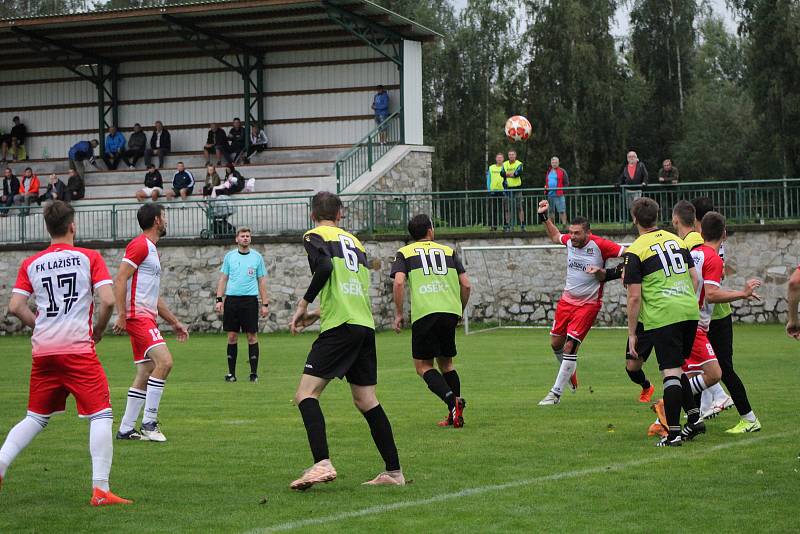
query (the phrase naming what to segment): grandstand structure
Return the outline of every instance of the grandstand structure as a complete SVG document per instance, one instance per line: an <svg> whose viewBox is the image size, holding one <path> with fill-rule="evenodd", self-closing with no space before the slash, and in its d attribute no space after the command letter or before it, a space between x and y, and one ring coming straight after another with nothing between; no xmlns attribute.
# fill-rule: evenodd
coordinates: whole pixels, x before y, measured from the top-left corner
<svg viewBox="0 0 800 534"><path fill-rule="evenodd" d="M209 123L215 122L227 130L234 117L240 117L247 133L251 124L264 125L271 147L253 158L250 165L238 167L246 178L256 178L255 193L242 193L253 198L282 195L309 195L324 189L356 193L370 185L360 179L380 158L387 169L413 146L422 145L422 44L438 37L435 32L366 0L243 0L202 2L40 17L0 20L0 71L0 128L9 131L12 117L18 114L29 130L26 146L29 160L10 164L17 176L30 165L46 187L46 176L54 171L66 182L68 148L80 140L98 139L102 145L108 127L115 124L127 139L135 123L141 123L149 139L155 121L161 120L172 135L172 152L161 169L166 188L177 162L182 160L201 183L205 174L203 150ZM98 157L98 170L87 165L85 198L77 206L130 202L144 180L143 160L134 170L107 171ZM392 114L384 130L391 132L384 148L378 141L371 103L379 83L389 90ZM370 150L368 166L349 165L349 181L337 181L336 170L363 144ZM193 194L199 198L202 186L198 183Z"/></svg>

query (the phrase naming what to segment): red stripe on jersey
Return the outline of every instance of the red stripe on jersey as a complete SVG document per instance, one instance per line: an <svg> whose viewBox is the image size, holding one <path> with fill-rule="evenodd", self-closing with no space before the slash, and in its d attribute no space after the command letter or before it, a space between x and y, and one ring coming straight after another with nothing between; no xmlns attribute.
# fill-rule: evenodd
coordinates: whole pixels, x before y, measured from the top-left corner
<svg viewBox="0 0 800 534"><path fill-rule="evenodd" d="M135 306L136 288L138 276L138 268L134 273L131 280L131 287L130 306L129 317L135 317L136 313Z"/></svg>

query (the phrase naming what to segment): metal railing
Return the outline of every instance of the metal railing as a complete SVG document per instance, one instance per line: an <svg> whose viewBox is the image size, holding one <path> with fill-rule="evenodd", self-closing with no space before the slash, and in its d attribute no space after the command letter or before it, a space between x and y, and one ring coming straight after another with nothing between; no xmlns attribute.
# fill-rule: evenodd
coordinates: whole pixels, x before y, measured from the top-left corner
<svg viewBox="0 0 800 534"><path fill-rule="evenodd" d="M800 179L688 183L672 186L653 185L643 190L601 186L575 187L565 188L567 215L584 215L593 225L608 228L629 227L628 203L637 196L644 195L656 200L661 207L661 223L669 226L672 206L679 200L708 196L731 223L751 224L800 221ZM345 219L342 224L350 231L366 233L405 233L408 218L418 213L429 213L437 228L452 231L485 231L490 228L521 224L518 215L521 210L530 223L535 225L538 202L548 196L542 188L495 193L476 191L342 194ZM168 237L197 239L230 237L233 227L249 226L255 235L296 235L312 227L309 196L251 197L237 199L235 196L227 200L193 200L168 202ZM82 241L113 241L130 239L140 232L136 218L139 202L76 205L77 238ZM0 244L43 242L48 240L41 208L10 208L6 217L0 218Z"/></svg>
<svg viewBox="0 0 800 534"><path fill-rule="evenodd" d="M402 109L399 110L390 115L379 125L338 158L335 163L337 186L337 192L341 192L345 189L364 173L370 171L375 163L384 155L395 146L404 142L402 131Z"/></svg>

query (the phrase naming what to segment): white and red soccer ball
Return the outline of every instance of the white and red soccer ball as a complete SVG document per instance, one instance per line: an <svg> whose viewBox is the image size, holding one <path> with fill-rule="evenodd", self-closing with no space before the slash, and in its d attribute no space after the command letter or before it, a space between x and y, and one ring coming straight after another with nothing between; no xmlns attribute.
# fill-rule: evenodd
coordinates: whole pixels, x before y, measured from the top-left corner
<svg viewBox="0 0 800 534"><path fill-rule="evenodd" d="M519 115L515 115L508 119L505 124L505 133L508 139L513 142L525 141L529 139L532 133L532 126L530 122L526 117Z"/></svg>

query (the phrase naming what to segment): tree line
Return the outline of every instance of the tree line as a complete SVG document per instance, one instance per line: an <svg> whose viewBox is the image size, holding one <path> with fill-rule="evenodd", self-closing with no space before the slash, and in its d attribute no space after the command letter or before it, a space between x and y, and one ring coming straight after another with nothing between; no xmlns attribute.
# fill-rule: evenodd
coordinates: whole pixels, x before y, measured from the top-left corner
<svg viewBox="0 0 800 534"><path fill-rule="evenodd" d="M800 177L800 3L795 0L726 0L738 20L737 32L730 33L704 0L625 0L630 10L629 32L618 38L611 33L620 0L467 0L466 7L458 11L451 0L378 0L382 5L439 32L443 37L425 46L423 62L425 143L436 147L433 163L435 188L445 190L483 188L486 168L495 153L513 148L502 132L507 116L525 114L534 125L533 139L515 146L532 177L544 172L551 157L557 154L575 185L615 183L628 150L635 150L654 176L667 157L679 168L682 181L752 179ZM0 7L0 18L177 3L173 0L5 0Z"/></svg>

